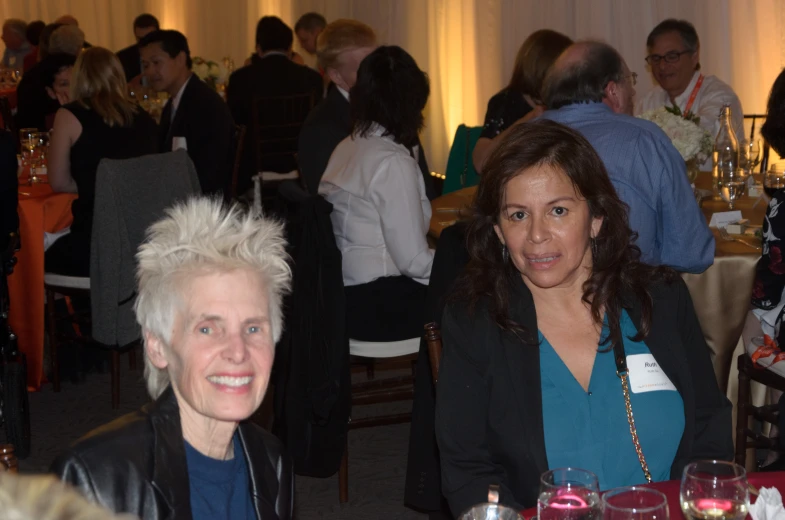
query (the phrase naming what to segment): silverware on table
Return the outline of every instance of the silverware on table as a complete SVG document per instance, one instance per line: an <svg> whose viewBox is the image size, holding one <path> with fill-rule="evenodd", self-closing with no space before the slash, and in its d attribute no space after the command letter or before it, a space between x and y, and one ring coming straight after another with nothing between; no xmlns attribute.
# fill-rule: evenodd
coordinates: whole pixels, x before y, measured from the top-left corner
<svg viewBox="0 0 785 520"><path fill-rule="evenodd" d="M719 227L719 233L721 238L726 241L736 241L746 245L757 250L761 250L761 247L749 242L743 238L731 236L724 227Z"/></svg>

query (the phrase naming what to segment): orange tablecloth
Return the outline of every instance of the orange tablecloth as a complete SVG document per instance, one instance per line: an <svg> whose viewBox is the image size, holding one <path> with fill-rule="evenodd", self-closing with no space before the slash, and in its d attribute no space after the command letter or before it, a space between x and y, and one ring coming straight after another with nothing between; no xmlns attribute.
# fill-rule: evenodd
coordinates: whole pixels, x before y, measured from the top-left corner
<svg viewBox="0 0 785 520"><path fill-rule="evenodd" d="M9 320L11 326L18 337L19 348L27 357L28 385L31 390L38 390L43 380L44 322L44 232L53 233L69 226L72 220L71 202L76 198L76 194L54 193L48 184L37 184L30 186L20 186L18 211L20 219L20 233L22 248L17 254L18 261L13 273L8 280L11 306Z"/></svg>

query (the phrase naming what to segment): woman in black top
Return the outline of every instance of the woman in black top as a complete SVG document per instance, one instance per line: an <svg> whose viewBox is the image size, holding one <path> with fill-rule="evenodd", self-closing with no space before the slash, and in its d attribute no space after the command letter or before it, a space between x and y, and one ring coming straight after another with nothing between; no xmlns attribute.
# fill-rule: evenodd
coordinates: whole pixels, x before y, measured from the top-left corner
<svg viewBox="0 0 785 520"><path fill-rule="evenodd" d="M534 32L524 41L517 54L513 74L508 86L492 97L489 101L482 132L473 151L473 163L477 172L481 173L487 159L513 124L525 122L539 116L544 110L541 98L541 88L547 71L563 51L574 42L568 37L555 31L545 29Z"/></svg>
<svg viewBox="0 0 785 520"><path fill-rule="evenodd" d="M153 119L128 98L123 68L114 53L104 48L94 47L82 52L77 60L72 74L71 89L71 102L62 107L56 114L48 161L50 183L55 192L78 193L79 197L72 204L73 221L69 234L58 239L46 252L45 265L48 272L74 276L89 276L91 230L92 226L95 183L98 164L102 158L123 159L155 153L157 149L157 127Z"/></svg>

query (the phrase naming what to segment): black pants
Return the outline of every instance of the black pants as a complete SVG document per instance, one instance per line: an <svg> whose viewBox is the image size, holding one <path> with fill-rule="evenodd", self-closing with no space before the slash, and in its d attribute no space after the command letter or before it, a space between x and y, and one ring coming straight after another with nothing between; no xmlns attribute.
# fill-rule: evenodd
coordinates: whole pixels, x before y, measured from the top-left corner
<svg viewBox="0 0 785 520"><path fill-rule="evenodd" d="M364 341L396 341L422 336L423 332L425 302L427 287L405 276L384 277L365 284L345 287L349 338Z"/></svg>

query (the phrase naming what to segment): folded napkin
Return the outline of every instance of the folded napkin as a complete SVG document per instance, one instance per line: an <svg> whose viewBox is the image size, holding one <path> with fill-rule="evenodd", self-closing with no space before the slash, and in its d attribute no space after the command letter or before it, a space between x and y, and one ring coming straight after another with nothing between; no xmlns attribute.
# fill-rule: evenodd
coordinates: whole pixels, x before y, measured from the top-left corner
<svg viewBox="0 0 785 520"><path fill-rule="evenodd" d="M749 506L749 513L754 520L785 520L785 510L780 492L775 488L768 488L762 487L759 491L759 495L755 503Z"/></svg>

